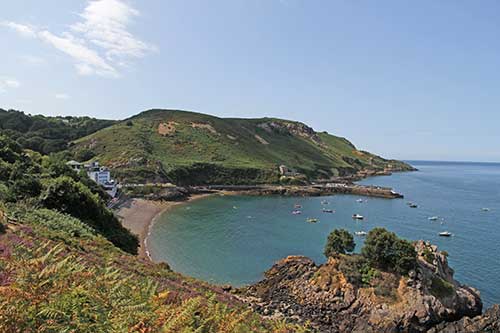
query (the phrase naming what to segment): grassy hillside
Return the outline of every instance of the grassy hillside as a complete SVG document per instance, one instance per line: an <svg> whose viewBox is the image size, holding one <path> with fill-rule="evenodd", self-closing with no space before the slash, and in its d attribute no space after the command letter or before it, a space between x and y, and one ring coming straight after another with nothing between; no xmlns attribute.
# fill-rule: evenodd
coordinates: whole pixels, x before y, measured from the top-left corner
<svg viewBox="0 0 500 333"><path fill-rule="evenodd" d="M30 149L45 154L56 152L66 149L70 141L88 135L105 127L112 125L116 121L108 120L103 120L87 117L50 117L39 115L31 116L19 111L0 109L0 134L6 135L17 142L23 148Z"/></svg>
<svg viewBox="0 0 500 333"><path fill-rule="evenodd" d="M369 153L359 151L346 139L325 133L316 133L310 127L298 122L271 118L251 119L220 118L198 113L173 110L150 110L78 140L72 148L74 154L79 155L83 151L91 150L101 162L111 167L119 179L134 182L149 180L170 181L181 184L234 183L233 184L279 182L279 165L285 165L312 179L353 173L362 169L381 170L391 165L394 169L405 169L410 167L403 163L385 160Z"/></svg>
<svg viewBox="0 0 500 333"><path fill-rule="evenodd" d="M88 226L77 219L48 209L35 209L31 206L15 205L3 206L0 202L0 332L140 332L148 333L157 332L228 332L307 332L303 328L280 321L268 321L263 319L230 294L223 292L221 288L173 273L166 265L143 261L118 249Z"/></svg>

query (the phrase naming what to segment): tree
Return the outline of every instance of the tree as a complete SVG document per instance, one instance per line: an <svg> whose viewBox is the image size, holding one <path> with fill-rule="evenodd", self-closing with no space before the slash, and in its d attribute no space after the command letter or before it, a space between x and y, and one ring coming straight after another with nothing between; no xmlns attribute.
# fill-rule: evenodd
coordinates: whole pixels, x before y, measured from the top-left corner
<svg viewBox="0 0 500 333"><path fill-rule="evenodd" d="M416 261L416 252L413 245L409 242L399 238L392 232L387 231L385 228L375 228L370 231L367 236L362 250L362 254L369 262L372 267L376 267L381 269L394 271L402 274L406 274L411 269L415 267Z"/></svg>
<svg viewBox="0 0 500 333"><path fill-rule="evenodd" d="M324 254L326 257L330 257L336 254L344 254L347 252L352 252L355 247L355 243L353 237L347 230L343 229L335 229L328 235L326 246L325 244Z"/></svg>
<svg viewBox="0 0 500 333"><path fill-rule="evenodd" d="M138 241L137 237L124 228L112 212L108 210L97 194L94 194L83 184L74 180L67 176L62 176L48 181L45 189L40 198L41 203L47 208L57 210L70 215L79 219L96 230L117 246L126 251L133 254L137 254Z"/></svg>

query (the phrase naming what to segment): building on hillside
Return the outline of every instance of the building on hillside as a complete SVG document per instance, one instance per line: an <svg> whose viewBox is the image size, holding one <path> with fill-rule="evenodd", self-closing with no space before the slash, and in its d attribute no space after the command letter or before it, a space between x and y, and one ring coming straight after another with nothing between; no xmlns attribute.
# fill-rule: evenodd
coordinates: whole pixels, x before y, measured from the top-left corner
<svg viewBox="0 0 500 333"><path fill-rule="evenodd" d="M288 167L285 165L280 165L279 167L279 171L281 176L297 176L301 174L297 172L293 169Z"/></svg>
<svg viewBox="0 0 500 333"><path fill-rule="evenodd" d="M107 167L101 166L100 167L99 162L95 161L88 164L80 163L76 161L72 160L66 163L74 170L78 172L85 170L89 178L104 187L106 191L110 196L114 198L116 196L117 188L116 182L111 177L110 171Z"/></svg>

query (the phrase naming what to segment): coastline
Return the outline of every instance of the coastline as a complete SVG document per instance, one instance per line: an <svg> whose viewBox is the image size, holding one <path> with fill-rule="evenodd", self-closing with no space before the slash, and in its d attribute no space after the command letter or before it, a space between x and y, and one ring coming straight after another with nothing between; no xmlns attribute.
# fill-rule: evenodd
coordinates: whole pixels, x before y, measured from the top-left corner
<svg viewBox="0 0 500 333"><path fill-rule="evenodd" d="M147 239L150 233L150 231L159 216L173 207L184 204L213 195L215 193L206 193L202 194L193 194L184 200L180 201L161 201L138 198L131 198L127 200L117 208L116 213L124 227L128 229L134 234L138 236L140 245L138 251L138 257L147 259L152 261L147 245Z"/></svg>

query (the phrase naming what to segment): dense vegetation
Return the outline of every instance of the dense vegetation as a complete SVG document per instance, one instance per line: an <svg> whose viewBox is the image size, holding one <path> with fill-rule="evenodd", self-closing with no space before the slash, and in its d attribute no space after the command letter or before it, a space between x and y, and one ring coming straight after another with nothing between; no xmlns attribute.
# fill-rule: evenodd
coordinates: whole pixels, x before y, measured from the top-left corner
<svg viewBox="0 0 500 333"><path fill-rule="evenodd" d="M355 243L353 237L347 230L343 229L336 229L330 233L327 239L327 242L325 246L324 253L327 258L336 254L346 254L346 252L350 252L354 251L355 247Z"/></svg>
<svg viewBox="0 0 500 333"><path fill-rule="evenodd" d="M340 266L340 270L344 272L351 283L359 285L366 285L379 275L379 271L384 271L404 275L408 274L409 271L416 268L417 256L414 245L408 241L397 237L394 233L390 232L383 228L374 228L368 234L361 250L361 254L355 254L348 256L343 256ZM354 250L355 244L353 237L347 230L341 229L335 229L330 234L327 239L324 252L325 256L332 257L343 255Z"/></svg>
<svg viewBox="0 0 500 333"><path fill-rule="evenodd" d="M281 177L278 168L281 164L311 179L350 174L362 169L377 170L381 171L385 168L406 169L411 168L404 163L385 159L369 153L358 150L346 139L325 133L318 133L302 123L272 118L250 119L219 118L192 112L169 110L150 110L85 137L76 141L71 150L75 156L83 155L90 149L95 153L97 158L112 169L117 178L128 182L165 181L186 185L195 184L238 184L290 182L290 178L294 178L293 171L290 177Z"/></svg>
<svg viewBox="0 0 500 333"><path fill-rule="evenodd" d="M137 253L138 239L121 225L118 219L106 207L107 196L103 190L84 173L78 174L71 169L56 155L48 157L32 151L25 151L15 142L4 136L0 136L0 201L8 203L24 203L32 207L43 207L69 214L79 219L107 238L117 246L130 253Z"/></svg>
<svg viewBox="0 0 500 333"><path fill-rule="evenodd" d="M115 123L116 121L95 119L88 117L48 117L40 115L31 116L15 110L7 110L0 109L0 133L8 136L19 144L23 148L29 149L44 154L48 154L64 150L68 148L68 144L73 140L83 137ZM90 156L88 151L81 152L83 158Z"/></svg>

